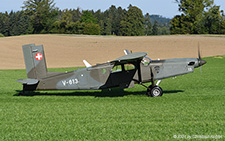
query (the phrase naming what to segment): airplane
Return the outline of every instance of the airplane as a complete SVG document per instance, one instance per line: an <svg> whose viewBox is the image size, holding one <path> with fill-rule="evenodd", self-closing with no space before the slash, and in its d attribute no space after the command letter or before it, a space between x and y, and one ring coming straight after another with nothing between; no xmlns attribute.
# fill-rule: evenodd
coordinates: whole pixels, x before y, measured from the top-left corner
<svg viewBox="0 0 225 141"><path fill-rule="evenodd" d="M74 71L68 72L51 72L47 70L46 59L45 57L43 45L36 46L35 44L29 44L27 45L23 45L23 51L27 75L28 79L21 79L17 81L23 84L23 92L30 91L35 91L42 90L40 91L51 90L89 90L108 89L116 87L120 87L122 89L134 87L134 84L139 84L147 88L147 96L158 97L163 95L163 90L159 85L162 79L192 73L194 69L203 65L206 64L206 61L201 59L200 52L198 50L198 58L181 58L179 59L153 60L150 59L145 52L137 52L133 53L124 49L125 55L114 60L92 66L85 60L83 61L87 68L79 69ZM150 87L143 84L151 82Z"/></svg>

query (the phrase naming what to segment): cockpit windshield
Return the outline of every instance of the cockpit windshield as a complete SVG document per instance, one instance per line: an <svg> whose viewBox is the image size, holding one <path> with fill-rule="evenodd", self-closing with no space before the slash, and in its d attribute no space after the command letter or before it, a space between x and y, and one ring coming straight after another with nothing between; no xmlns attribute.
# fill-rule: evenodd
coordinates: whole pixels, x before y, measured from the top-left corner
<svg viewBox="0 0 225 141"><path fill-rule="evenodd" d="M142 61L142 63L144 66L148 66L151 61L152 60L148 57L144 57Z"/></svg>

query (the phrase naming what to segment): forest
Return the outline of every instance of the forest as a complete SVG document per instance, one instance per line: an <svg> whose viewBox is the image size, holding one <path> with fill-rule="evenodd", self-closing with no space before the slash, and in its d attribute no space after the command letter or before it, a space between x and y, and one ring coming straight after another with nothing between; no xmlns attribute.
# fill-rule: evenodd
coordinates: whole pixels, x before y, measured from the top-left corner
<svg viewBox="0 0 225 141"><path fill-rule="evenodd" d="M179 9L178 9L181 13L181 15L176 15L171 21L171 26L170 30L171 34L225 34L225 18L224 11L219 9L221 7L214 4L214 0L199 0L195 1L191 0L175 0L178 4Z"/></svg>
<svg viewBox="0 0 225 141"><path fill-rule="evenodd" d="M130 5L125 9L113 5L104 11L99 10L95 11L91 10L81 10L80 8L72 9L67 9L61 10L55 6L54 0L25 0L21 11L15 11L0 13L0 36L13 36L29 34L74 34L97 35L135 36L165 35L172 34L225 34L225 18L223 10L220 10L219 6L214 5L213 0L202 0L198 1L186 0L176 0L181 15L176 15L173 19L165 18L159 15L151 15L148 13L144 14L140 8Z"/></svg>

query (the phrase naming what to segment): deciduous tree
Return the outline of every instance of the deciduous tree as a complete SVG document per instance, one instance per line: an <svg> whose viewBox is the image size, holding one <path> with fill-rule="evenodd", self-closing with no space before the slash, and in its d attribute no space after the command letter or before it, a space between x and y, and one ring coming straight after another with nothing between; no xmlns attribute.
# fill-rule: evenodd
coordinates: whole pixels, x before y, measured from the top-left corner
<svg viewBox="0 0 225 141"><path fill-rule="evenodd" d="M121 21L120 25L120 29L121 35L130 36L137 36L144 35L144 17L141 10L135 6L129 6L129 9L125 16L124 20L122 21Z"/></svg>
<svg viewBox="0 0 225 141"><path fill-rule="evenodd" d="M49 32L51 24L53 24L55 20L55 18L57 14L57 9L56 11L54 0L26 0L28 1L24 1L24 4L23 9L25 9L25 11L30 17L31 18L34 30L33 33Z"/></svg>
<svg viewBox="0 0 225 141"><path fill-rule="evenodd" d="M223 12L219 10L219 7L214 5L214 1L212 0L195 0L197 1L191 0L176 0L176 3L177 1L179 7L179 11L182 13L181 16L175 16L171 21L171 33L174 34L203 34L207 33L214 34L219 34L224 33L223 26L222 26L224 21Z"/></svg>
<svg viewBox="0 0 225 141"><path fill-rule="evenodd" d="M145 16L145 20L144 27L145 28L144 32L146 36L151 35L152 35L152 25L150 20L150 16L148 12Z"/></svg>
<svg viewBox="0 0 225 141"><path fill-rule="evenodd" d="M159 33L159 28L157 20L155 20L153 27L152 33L154 34L152 35L158 35Z"/></svg>

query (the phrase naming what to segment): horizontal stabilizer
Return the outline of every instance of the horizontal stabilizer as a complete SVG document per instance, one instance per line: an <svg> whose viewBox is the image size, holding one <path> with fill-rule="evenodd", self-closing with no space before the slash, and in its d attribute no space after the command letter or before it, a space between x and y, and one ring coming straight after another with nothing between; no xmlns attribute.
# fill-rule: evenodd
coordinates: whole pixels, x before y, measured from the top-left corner
<svg viewBox="0 0 225 141"><path fill-rule="evenodd" d="M34 85L38 83L40 81L36 79L20 79L16 81L27 85Z"/></svg>
<svg viewBox="0 0 225 141"><path fill-rule="evenodd" d="M86 67L93 67L85 60L83 60L83 64L84 63Z"/></svg>

